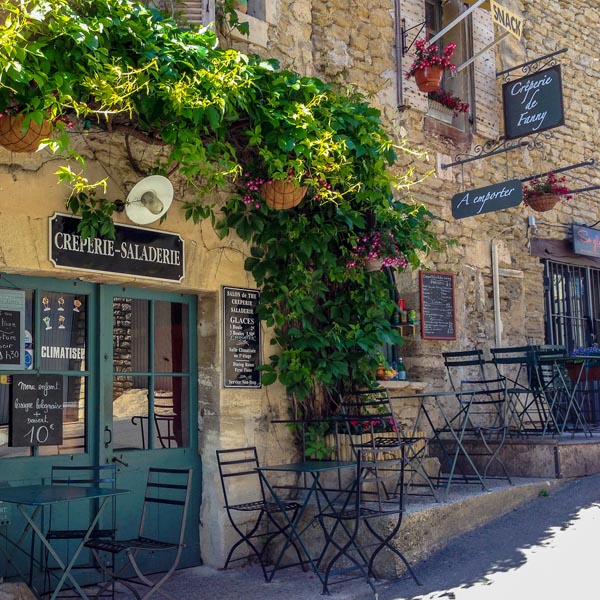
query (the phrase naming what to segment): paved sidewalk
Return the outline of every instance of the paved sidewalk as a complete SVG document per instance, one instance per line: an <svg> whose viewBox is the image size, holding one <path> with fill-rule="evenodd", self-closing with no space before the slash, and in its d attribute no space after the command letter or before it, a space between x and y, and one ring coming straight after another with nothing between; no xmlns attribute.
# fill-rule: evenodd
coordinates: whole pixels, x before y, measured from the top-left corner
<svg viewBox="0 0 600 600"><path fill-rule="evenodd" d="M549 496L541 496L480 528L452 541L448 547L414 567L423 585L418 587L408 578L391 584L381 583L377 585L379 600L537 600L591 600L600 597L600 581L598 577L597 543L600 538L600 475L593 475L549 490ZM264 582L260 569L254 566L221 571L203 566L179 571L173 575L165 589L179 600L317 600L322 597L319 579L313 574L294 568L279 572L272 583ZM331 600L367 600L374 595L361 579L332 586ZM124 600L127 596L118 594L117 599Z"/></svg>

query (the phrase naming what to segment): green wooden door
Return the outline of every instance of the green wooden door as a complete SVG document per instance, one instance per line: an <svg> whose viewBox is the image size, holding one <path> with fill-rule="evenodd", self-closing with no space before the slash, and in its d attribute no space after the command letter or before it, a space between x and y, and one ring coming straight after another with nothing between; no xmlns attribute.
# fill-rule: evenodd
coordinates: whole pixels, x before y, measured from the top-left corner
<svg viewBox="0 0 600 600"><path fill-rule="evenodd" d="M198 518L201 494L201 469L197 435L196 297L177 293L163 293L133 288L103 286L100 290L100 337L99 342L101 391L103 402L100 408L101 430L105 460L118 464L118 480L133 493L119 498L117 514L119 537L135 537L137 531L148 467L193 468L192 502L186 527L186 548L180 566L200 565ZM159 538L177 529L177 524L168 522L161 514L154 517L156 533ZM145 565L149 571L160 571L165 567L156 556Z"/></svg>
<svg viewBox="0 0 600 600"><path fill-rule="evenodd" d="M192 500L187 527L187 549L180 566L192 566L200 563L197 519L201 495L201 470L197 439L196 297L128 288L104 286L85 282L25 277L3 274L0 279L0 297L23 299L23 328L26 338L27 369L0 367L0 486L48 482L52 465L118 464L117 485L131 491L117 500L117 535L127 537L136 535L148 466L192 467L194 471ZM50 424L42 426L26 439L29 430L13 427L11 409L14 382L36 379L59 381L62 409L52 419L62 430L50 432ZM16 506L0 505L0 576L14 575L15 567L25 573L29 568L29 559L5 539L16 539L24 524ZM86 521L89 511L81 505L67 509L59 518L73 525L74 518ZM37 550L34 563L34 582L39 590L43 583ZM173 526L156 515L157 534ZM97 572L77 572L82 583L89 583ZM160 570L162 565L147 564L148 570ZM7 563L9 555L15 566Z"/></svg>

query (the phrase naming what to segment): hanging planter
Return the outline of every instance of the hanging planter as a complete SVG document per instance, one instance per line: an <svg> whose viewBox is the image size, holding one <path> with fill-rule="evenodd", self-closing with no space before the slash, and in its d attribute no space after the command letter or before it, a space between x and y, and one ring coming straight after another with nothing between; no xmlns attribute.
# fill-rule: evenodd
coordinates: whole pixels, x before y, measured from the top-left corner
<svg viewBox="0 0 600 600"><path fill-rule="evenodd" d="M364 268L365 272L373 272L380 271L383 266L383 259L366 259L364 264Z"/></svg>
<svg viewBox="0 0 600 600"><path fill-rule="evenodd" d="M432 65L416 69L414 73L415 81L419 90L422 92L430 93L436 90L440 87L442 80L444 69L441 65Z"/></svg>
<svg viewBox="0 0 600 600"><path fill-rule="evenodd" d="M545 212L550 210L554 208L555 206L561 199L559 194L551 193L547 193L535 196L531 196L526 199L526 202L529 207L538 212Z"/></svg>
<svg viewBox="0 0 600 600"><path fill-rule="evenodd" d="M265 183L261 186L261 193L264 198L266 204L271 208L277 210L283 210L292 208L298 205L307 193L307 187L300 186L293 182L278 180L273 180Z"/></svg>
<svg viewBox="0 0 600 600"><path fill-rule="evenodd" d="M49 137L52 131L52 124L48 121L44 120L41 125L31 119L28 126L25 130L23 124L25 117L24 113L16 115L5 115L0 118L0 145L9 150L15 152L33 153L37 150L42 140Z"/></svg>

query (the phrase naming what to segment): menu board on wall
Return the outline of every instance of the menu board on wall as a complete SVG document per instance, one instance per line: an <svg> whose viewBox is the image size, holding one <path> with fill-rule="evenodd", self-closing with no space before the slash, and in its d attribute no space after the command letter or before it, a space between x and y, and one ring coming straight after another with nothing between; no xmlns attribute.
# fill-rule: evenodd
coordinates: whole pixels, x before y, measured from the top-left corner
<svg viewBox="0 0 600 600"><path fill-rule="evenodd" d="M10 434L9 445L14 447L56 445L62 444L63 436L63 377L55 375L12 375L12 392L10 416Z"/></svg>
<svg viewBox="0 0 600 600"><path fill-rule="evenodd" d="M426 272L420 271L420 299L422 338L427 339L452 340L456 339L456 329L454 295L454 274L445 272Z"/></svg>
<svg viewBox="0 0 600 600"><path fill-rule="evenodd" d="M25 370L25 292L20 290L10 290L2 289L0 293L0 370Z"/></svg>
<svg viewBox="0 0 600 600"><path fill-rule="evenodd" d="M260 322L256 312L256 308L259 298L259 290L223 286L223 383L225 388L261 388L260 373L257 369L260 363Z"/></svg>

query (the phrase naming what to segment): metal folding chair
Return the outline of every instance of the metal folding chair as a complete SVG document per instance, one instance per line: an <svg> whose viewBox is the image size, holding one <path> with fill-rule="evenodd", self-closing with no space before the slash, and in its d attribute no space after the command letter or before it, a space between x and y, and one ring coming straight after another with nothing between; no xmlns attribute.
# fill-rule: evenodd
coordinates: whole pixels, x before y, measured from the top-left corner
<svg viewBox="0 0 600 600"><path fill-rule="evenodd" d="M387 458L397 458L401 453L406 462L403 468L406 472L406 477L403 477L404 493L415 495L430 495L437 501L435 486L426 468L425 460L428 456L429 439L425 435L407 434L400 425L393 411L388 391L382 387L372 390L355 390L340 399L340 422L348 437L355 459L358 451L371 452L372 457L384 452ZM399 490L384 488L383 491L389 496L395 496ZM381 485L386 485L382 480ZM396 484L400 481L396 478Z"/></svg>
<svg viewBox="0 0 600 600"><path fill-rule="evenodd" d="M374 565L377 557L386 549L400 559L416 583L420 583L407 560L397 546L397 539L404 512L404 469L406 462L403 451L410 445L403 444L397 457L391 458L385 449L357 449L357 463L356 478L353 485L338 495L338 502L330 505L318 515L326 538L326 543L321 557L327 562L323 579L323 594L328 593L331 585L363 577L377 597L376 590L372 580L375 576ZM392 499L380 491L391 488L402 491Z"/></svg>
<svg viewBox="0 0 600 600"><path fill-rule="evenodd" d="M293 522L301 505L297 502L289 501L278 503L272 500L267 500L262 481L257 470L259 465L256 447L245 447L216 451L217 458L226 511L230 522L239 537L230 549L223 569L227 569L230 562L247 559L247 555L234 559L232 558L237 548L245 544L259 561L266 581L271 579L266 567L267 563L265 553L271 541L279 536L285 536L289 526L288 522ZM295 541L289 543L295 551L298 559L297 565L305 565ZM235 490L242 490L245 494L244 502L240 502ZM278 520L284 510L290 518ZM262 541L262 549L257 547L256 540ZM252 490L250 500L247 491Z"/></svg>
<svg viewBox="0 0 600 600"><path fill-rule="evenodd" d="M163 589L163 585L177 568L184 546L186 523L191 491L192 469L151 468L148 471L148 476L137 538L122 540L106 540L96 539L87 541L85 546L91 549L98 563L109 578L98 590L94 597L98 597L114 582L119 582L132 592L137 600L145 600L157 593L174 600L172 596ZM162 558L160 563L164 570L157 579L153 580L143 573L140 562L148 554L160 553ZM107 567L102 560L101 552L117 555L124 554L127 560L121 568L115 571ZM139 587L148 590L141 595ZM167 528L169 533L163 533Z"/></svg>
<svg viewBox="0 0 600 600"><path fill-rule="evenodd" d="M442 353L444 362L452 389L456 391L461 389L463 383L468 382L481 381L489 379L486 373L486 363L482 349L473 349L469 350L446 352Z"/></svg>
<svg viewBox="0 0 600 600"><path fill-rule="evenodd" d="M74 540L78 542L85 537L88 523L88 515L72 510L68 503L66 506L50 506L48 517L48 529L45 536L49 540L61 540L64 546L67 562L69 558L69 547L70 541ZM51 485L67 485L110 487L116 488L116 465L75 466L71 465L63 466L53 466L51 470ZM113 497L110 505L105 512L103 526L97 525L89 536L93 539L114 539L116 532L116 501ZM51 575L55 569L49 562L49 554L46 550L44 554L44 572L46 583L46 590L51 588ZM95 561L87 561L77 564L72 568L101 570Z"/></svg>

